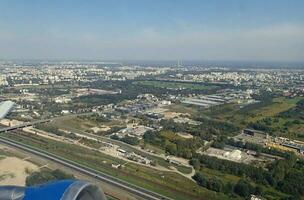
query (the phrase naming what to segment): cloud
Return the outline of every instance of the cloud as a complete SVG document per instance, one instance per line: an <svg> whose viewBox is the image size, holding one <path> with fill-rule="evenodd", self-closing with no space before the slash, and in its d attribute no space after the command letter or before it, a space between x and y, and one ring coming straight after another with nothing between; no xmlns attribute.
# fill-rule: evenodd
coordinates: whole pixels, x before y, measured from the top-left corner
<svg viewBox="0 0 304 200"><path fill-rule="evenodd" d="M240 29L236 30L226 28L214 30L200 29L191 27L188 31L185 24L181 30L162 30L151 27L147 27L141 30L126 30L112 35L106 32L101 33L79 32L70 33L62 30L52 30L39 35L34 35L11 32L0 32L0 56L11 58L57 58L102 59L152 59L156 60L163 59L167 60L172 59L199 59L222 60L268 60L281 61L303 60L304 56L304 26L297 24L281 24L265 27Z"/></svg>

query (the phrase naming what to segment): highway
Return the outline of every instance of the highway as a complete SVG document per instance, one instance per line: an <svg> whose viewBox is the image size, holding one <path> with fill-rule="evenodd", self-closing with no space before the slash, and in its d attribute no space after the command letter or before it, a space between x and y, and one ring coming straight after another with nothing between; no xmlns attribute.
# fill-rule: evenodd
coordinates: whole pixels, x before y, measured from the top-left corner
<svg viewBox="0 0 304 200"><path fill-rule="evenodd" d="M90 176L101 181L108 183L127 191L138 196L148 200L170 200L170 198L161 195L140 187L121 180L91 168L82 165L75 162L47 152L40 149L35 148L7 138L5 137L0 136L0 142L7 145L20 149L39 156L58 163L77 171Z"/></svg>
<svg viewBox="0 0 304 200"><path fill-rule="evenodd" d="M21 128L32 126L37 124L46 123L52 121L49 119L45 119L43 120L39 120L32 122L27 122L19 125L13 126L8 127L0 128L0 133L3 132L5 132L15 130Z"/></svg>

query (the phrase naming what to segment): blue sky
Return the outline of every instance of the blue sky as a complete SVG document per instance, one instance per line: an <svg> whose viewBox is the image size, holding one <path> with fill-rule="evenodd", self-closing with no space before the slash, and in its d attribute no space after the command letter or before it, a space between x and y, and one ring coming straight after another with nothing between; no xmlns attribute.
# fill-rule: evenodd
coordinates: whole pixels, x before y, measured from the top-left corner
<svg viewBox="0 0 304 200"><path fill-rule="evenodd" d="M304 61L304 0L150 0L26 0L22 1L14 0L0 0L0 59L86 59L115 60L119 59L160 60L173 60L177 59L190 60L247 60L298 61Z"/></svg>

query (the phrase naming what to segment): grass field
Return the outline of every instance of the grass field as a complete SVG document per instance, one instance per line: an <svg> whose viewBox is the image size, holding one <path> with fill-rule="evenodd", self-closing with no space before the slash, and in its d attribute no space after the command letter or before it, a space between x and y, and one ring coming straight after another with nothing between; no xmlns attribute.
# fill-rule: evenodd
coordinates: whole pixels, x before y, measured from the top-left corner
<svg viewBox="0 0 304 200"><path fill-rule="evenodd" d="M281 112L285 111L295 106L298 101L302 99L302 98L298 97L300 98L287 99L289 98L279 97L281 98L276 98L274 99L272 104L270 105L251 112L253 115L248 117L247 121L250 122L254 122L258 120L262 119L266 117L272 117L276 115Z"/></svg>
<svg viewBox="0 0 304 200"><path fill-rule="evenodd" d="M67 116L65 117L61 117L57 119L53 120L52 124L58 127L70 127L74 129L77 129L85 131L88 130L93 127L104 126L109 126L109 127L113 126L117 126L121 125L121 122L112 120L113 121L107 122L103 122L99 123L86 119L79 118L75 116Z"/></svg>
<svg viewBox="0 0 304 200"><path fill-rule="evenodd" d="M214 107L209 109L204 110L203 113L211 117L213 117L222 120L227 120L239 125L246 124L260 120L267 117L272 117L297 105L295 104L300 100L304 98L302 97L293 98L291 99L283 97L278 97L280 98L275 98L271 104L264 106L259 107L254 109L250 109L246 110L246 107L242 108L243 110L241 113L240 110L241 110L238 105L234 104L228 104L222 105L218 107Z"/></svg>
<svg viewBox="0 0 304 200"><path fill-rule="evenodd" d="M167 109L172 112L187 114L190 114L192 116L197 114L199 109L197 107L189 105L181 104L172 104L172 105L165 107Z"/></svg>
<svg viewBox="0 0 304 200"><path fill-rule="evenodd" d="M304 140L304 133L303 135L304 127L304 120L293 116L287 117L280 117L280 113L287 111L296 107L296 103L304 97L288 98L283 97L273 98L273 101L265 105L261 106L255 106L253 109L249 107L247 108L245 107L240 109L237 104L227 104L216 107L210 108L202 111L202 113L210 117L222 120L229 121L237 125L241 128L247 127L249 123L255 123L267 119L272 122L267 125L272 131L271 134L286 137L293 139ZM293 123L296 118L299 122L299 124Z"/></svg>
<svg viewBox="0 0 304 200"><path fill-rule="evenodd" d="M55 154L74 161L80 164L91 167L129 182L168 196L174 199L180 200L189 199L199 200L204 199L228 199L228 197L223 194L218 194L198 186L190 180L176 173L169 172L167 173L138 165L132 164L127 164L123 169L115 169L111 167L111 163L118 164L122 164L126 161L119 160L96 151L86 149L78 146L51 140L34 135L26 134L20 134L5 133L4 136L40 149L42 149Z"/></svg>

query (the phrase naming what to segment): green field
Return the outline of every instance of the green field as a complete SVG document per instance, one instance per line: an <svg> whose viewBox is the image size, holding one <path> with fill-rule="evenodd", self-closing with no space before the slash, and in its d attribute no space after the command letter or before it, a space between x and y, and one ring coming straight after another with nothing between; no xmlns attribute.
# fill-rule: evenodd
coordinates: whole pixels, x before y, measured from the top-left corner
<svg viewBox="0 0 304 200"><path fill-rule="evenodd" d="M190 105L182 104L172 104L169 106L164 107L169 110L171 112L175 112L179 113L188 114L192 116L198 114L198 113L200 109L198 107Z"/></svg>
<svg viewBox="0 0 304 200"><path fill-rule="evenodd" d="M84 131L88 130L93 127L106 126L110 126L108 127L115 126L121 126L122 124L122 122L116 120L112 120L109 122L103 122L99 123L88 119L84 117L84 115L83 114L82 118L75 116L67 116L58 118L53 120L51 124L52 124L57 127L65 127L82 130Z"/></svg>
<svg viewBox="0 0 304 200"><path fill-rule="evenodd" d="M266 117L272 117L280 113L288 110L291 108L295 107L297 102L302 99L303 99L303 97L299 97L290 99L288 98L281 97L273 99L273 102L268 105L255 108L254 109L241 108L236 104L227 104L215 107L210 108L203 111L203 114L205 114L211 117L212 117L223 120L228 120L232 122L240 125L243 124L243 125L251 122L255 122L262 119Z"/></svg>
<svg viewBox="0 0 304 200"><path fill-rule="evenodd" d="M223 105L218 112L218 115L214 117L216 117L225 120L229 120L233 122L234 123L240 124L242 122L244 123L255 122L266 117L272 117L279 113L287 110L295 106L298 101L302 99L303 98L296 98L290 99L282 97L278 98L275 98L271 104L264 106L252 109L250 109L246 110L246 107L242 108L243 112L235 105L231 104ZM208 111L205 112L208 113Z"/></svg>
<svg viewBox="0 0 304 200"><path fill-rule="evenodd" d="M266 117L272 117L279 113L287 110L295 106L298 101L302 99L302 98L298 97L300 98L287 99L289 98L279 97L281 98L276 98L274 99L272 104L268 106L252 111L250 112L254 115L248 117L248 119L245 119L249 122L254 122L258 120L262 119Z"/></svg>
<svg viewBox="0 0 304 200"><path fill-rule="evenodd" d="M289 98L282 97L278 97L273 99L273 101L262 106L250 106L242 108L235 104L228 104L215 107L206 110L201 113L213 118L229 121L237 125L242 128L246 127L250 124L259 122L262 123L271 130L271 134L273 134L295 139L303 140L304 135L299 138L299 134L303 134L304 128L304 119L296 118L294 114L289 117L284 117L280 116L280 114L288 111L295 108L297 102L303 99L303 97ZM298 123L294 123L294 120L298 120ZM264 121L269 121L265 123ZM265 132L270 132L269 130Z"/></svg>

